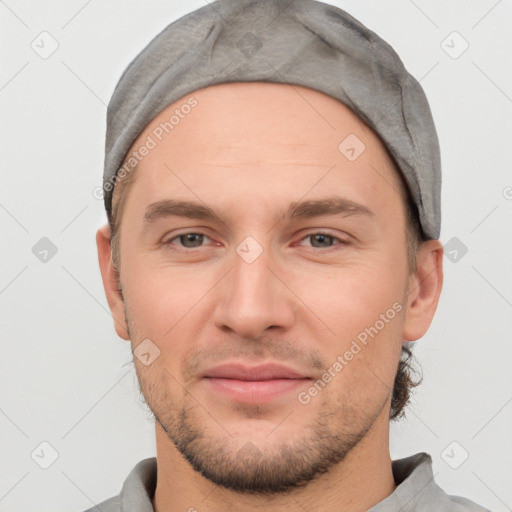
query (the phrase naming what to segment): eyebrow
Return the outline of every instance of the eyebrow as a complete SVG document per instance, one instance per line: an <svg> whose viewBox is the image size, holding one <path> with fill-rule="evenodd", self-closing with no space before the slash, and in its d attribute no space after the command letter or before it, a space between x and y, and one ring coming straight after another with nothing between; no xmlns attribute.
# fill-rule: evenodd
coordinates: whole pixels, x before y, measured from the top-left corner
<svg viewBox="0 0 512 512"><path fill-rule="evenodd" d="M333 215L340 214L345 216L356 215L373 216L374 214L370 209L365 206L345 198L334 196L316 200L309 200L291 203L277 218L280 221L287 219L307 219L325 215ZM216 221L223 223L222 216L219 211L197 202L168 199L164 199L151 204L147 207L144 217L144 223L149 224L155 221L172 216L184 217L189 218Z"/></svg>

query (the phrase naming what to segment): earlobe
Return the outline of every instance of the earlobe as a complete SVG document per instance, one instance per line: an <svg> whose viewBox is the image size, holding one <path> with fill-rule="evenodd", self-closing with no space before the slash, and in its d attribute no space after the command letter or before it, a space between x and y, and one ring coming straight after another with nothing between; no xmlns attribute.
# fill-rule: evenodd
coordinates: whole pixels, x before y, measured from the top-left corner
<svg viewBox="0 0 512 512"><path fill-rule="evenodd" d="M108 304L114 321L114 325L118 336L125 340L129 340L128 327L127 329L125 314L125 307L122 294L119 288L119 284L118 275L112 261L110 240L111 234L109 225L108 224L98 229L96 236L96 241L98 253L98 259L104 288Z"/></svg>
<svg viewBox="0 0 512 512"><path fill-rule="evenodd" d="M403 328L403 341L414 341L422 337L427 331L433 319L438 304L443 282L443 248L440 240L429 240L421 243L417 256L417 271L409 280L406 315Z"/></svg>

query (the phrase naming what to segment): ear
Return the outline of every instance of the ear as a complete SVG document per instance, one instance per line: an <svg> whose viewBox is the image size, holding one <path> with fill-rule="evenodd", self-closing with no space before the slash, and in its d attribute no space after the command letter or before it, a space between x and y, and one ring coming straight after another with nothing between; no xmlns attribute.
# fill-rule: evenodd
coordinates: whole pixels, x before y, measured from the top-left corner
<svg viewBox="0 0 512 512"><path fill-rule="evenodd" d="M107 300L114 321L114 325L118 336L125 340L129 340L129 336L125 316L125 306L122 294L119 287L118 275L114 267L111 255L111 244L110 246L111 232L110 227L108 224L98 229L96 236L99 264Z"/></svg>
<svg viewBox="0 0 512 512"><path fill-rule="evenodd" d="M413 341L419 339L427 332L436 311L443 283L443 246L439 240L428 240L420 244L417 256L417 271L411 275L409 281L406 316L403 328L403 341Z"/></svg>

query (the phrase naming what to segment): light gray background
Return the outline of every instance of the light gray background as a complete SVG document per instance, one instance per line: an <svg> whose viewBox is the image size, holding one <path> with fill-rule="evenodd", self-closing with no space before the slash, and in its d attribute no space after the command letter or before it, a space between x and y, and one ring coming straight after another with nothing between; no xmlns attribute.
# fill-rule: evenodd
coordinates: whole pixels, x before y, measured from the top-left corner
<svg viewBox="0 0 512 512"><path fill-rule="evenodd" d="M42 2L0 1L0 152L3 184L0 188L0 227L2 234L0 285L1 336L0 383L1 472L0 511L79 512L119 492L122 482L136 462L155 453L153 424L147 410L141 405L128 344L116 337L100 280L94 238L96 229L106 221L102 203L92 192L101 183L106 105L124 68L149 40L174 19L204 5L205 1L58 0ZM408 419L392 427L391 449L394 459L425 450L432 455L435 479L449 493L467 496L494 511L512 510L512 374L511 369L512 287L512 144L511 1L348 0L329 2L347 10L394 46L409 70L420 80L430 101L441 142L443 169L443 243L463 243L469 251L454 262L445 257L445 284L439 309L429 332L415 347L425 377L408 412ZM42 263L31 250L42 237L48 237L59 250L55 256ZM32 41L40 45L45 30L58 42L58 50L45 60L31 48ZM51 462L52 449L40 443L48 442L59 456L47 470L38 465ZM470 45L460 57L454 58L465 43L454 30ZM452 469L462 461L466 451L470 457L457 469Z"/></svg>

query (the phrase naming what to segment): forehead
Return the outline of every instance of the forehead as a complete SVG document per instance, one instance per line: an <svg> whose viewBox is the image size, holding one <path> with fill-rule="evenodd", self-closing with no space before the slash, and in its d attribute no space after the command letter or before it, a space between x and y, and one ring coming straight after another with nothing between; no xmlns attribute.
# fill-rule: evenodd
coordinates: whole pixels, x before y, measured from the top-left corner
<svg viewBox="0 0 512 512"><path fill-rule="evenodd" d="M332 192L333 188L345 189L354 201L399 202L401 184L393 163L386 149L376 134L346 106L336 99L314 90L297 85L251 82L221 84L196 91L167 107L152 120L130 149L128 156L151 139L151 150L137 164L137 185L147 202L165 198L168 193L209 195L215 190L217 199L240 196L252 190L255 203L260 194L276 199L287 196L291 200L310 191L313 195ZM194 108L182 108L187 104L194 104Z"/></svg>
<svg viewBox="0 0 512 512"><path fill-rule="evenodd" d="M240 158L238 151L242 147L250 158L262 156L262 149L270 150L284 145L293 150L297 157L316 157L319 150L326 153L325 158L336 159L340 154L339 143L350 134L368 142L372 152L378 152L385 156L386 151L379 139L369 127L346 106L338 100L315 90L295 85L259 82L220 84L197 91L171 105L158 114L142 134L152 133L160 128L192 98L198 104L174 126L169 133L162 133L162 138L175 141L173 150L176 156L187 151L187 158L193 158L186 140L192 138L194 147L201 147L201 156L221 155L228 158L231 152L237 151L236 156Z"/></svg>

